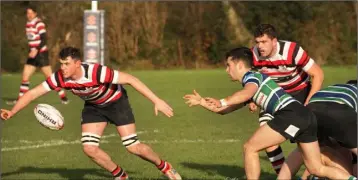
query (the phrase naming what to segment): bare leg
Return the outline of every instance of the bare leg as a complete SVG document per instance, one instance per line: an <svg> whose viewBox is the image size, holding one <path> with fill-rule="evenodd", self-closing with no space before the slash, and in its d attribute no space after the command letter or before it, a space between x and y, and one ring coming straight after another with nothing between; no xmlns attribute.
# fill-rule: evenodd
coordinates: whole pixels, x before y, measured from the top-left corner
<svg viewBox="0 0 358 180"><path fill-rule="evenodd" d="M152 149L152 148L147 145L143 143L136 143L136 144L129 146L127 146L127 150L131 153L136 155L147 161L148 161L156 165L158 165L161 163L161 159L159 157ZM117 130L121 137L125 137L134 134L136 134L136 131L135 124L127 124L129 125L117 126Z"/></svg>
<svg viewBox="0 0 358 180"><path fill-rule="evenodd" d="M30 81L29 83L30 78L36 70L36 67L31 65L25 64L24 67L22 75L22 82L21 84L18 98L19 98L25 93L29 90L29 85Z"/></svg>
<svg viewBox="0 0 358 180"><path fill-rule="evenodd" d="M300 146L301 150L303 156L304 162L307 168L310 173L319 177L326 177L330 179L347 179L351 176L350 175L342 170L338 169L338 168L326 166L322 163L321 159L319 146L317 141L309 143L299 143L299 148Z"/></svg>
<svg viewBox="0 0 358 180"><path fill-rule="evenodd" d="M302 155L299 149L300 148L297 148L290 153L282 167L277 179L290 179L298 172L300 168L303 163L303 160ZM309 173L308 174L309 176Z"/></svg>
<svg viewBox="0 0 358 180"><path fill-rule="evenodd" d="M117 164L113 162L108 154L101 149L100 149L98 145L84 144L83 146L83 150L85 154L89 157L97 164L108 171L111 172L117 167ZM100 122L96 123L87 123L82 125L82 133L92 133L101 136L107 124L106 122Z"/></svg>
<svg viewBox="0 0 358 180"><path fill-rule="evenodd" d="M260 166L258 152L263 149L274 145L280 144L286 140L282 135L272 129L267 125L263 125L257 130L249 140L245 143L244 148L245 170L246 175L247 179L259 179L260 175Z"/></svg>

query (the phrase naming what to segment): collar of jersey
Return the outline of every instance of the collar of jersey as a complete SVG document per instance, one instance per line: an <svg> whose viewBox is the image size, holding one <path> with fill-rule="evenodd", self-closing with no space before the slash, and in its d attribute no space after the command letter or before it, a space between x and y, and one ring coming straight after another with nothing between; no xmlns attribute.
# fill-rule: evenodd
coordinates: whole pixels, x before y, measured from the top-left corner
<svg viewBox="0 0 358 180"><path fill-rule="evenodd" d="M280 48L280 44L278 40L277 43L277 50L275 55L273 56L272 57L277 57L275 56L279 55ZM264 58L266 57L259 56L258 59L259 60L269 60L271 57L270 57L268 58ZM256 50L258 51L257 47ZM257 53L259 54L259 52Z"/></svg>
<svg viewBox="0 0 358 180"><path fill-rule="evenodd" d="M32 23L33 23L37 21L38 19L38 17L36 17L32 20L27 22Z"/></svg>

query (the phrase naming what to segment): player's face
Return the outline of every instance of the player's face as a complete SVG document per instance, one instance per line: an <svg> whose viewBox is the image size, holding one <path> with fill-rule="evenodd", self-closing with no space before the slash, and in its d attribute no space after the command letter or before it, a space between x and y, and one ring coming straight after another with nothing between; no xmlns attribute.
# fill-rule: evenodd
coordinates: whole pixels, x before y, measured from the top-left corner
<svg viewBox="0 0 358 180"><path fill-rule="evenodd" d="M27 17L28 21L30 21L34 19L37 15L38 14L31 9L27 9Z"/></svg>
<svg viewBox="0 0 358 180"><path fill-rule="evenodd" d="M80 61L77 61L71 58L72 57L68 57L64 60L60 59L61 69L62 75L63 73L64 78L69 78L74 76L75 75L76 75L77 70L80 65Z"/></svg>
<svg viewBox="0 0 358 180"><path fill-rule="evenodd" d="M274 48L276 47L277 39L275 38L272 39L265 34L263 36L255 38L256 47L257 47L259 52L261 56L268 57L273 56L275 52L273 51L275 50Z"/></svg>
<svg viewBox="0 0 358 180"><path fill-rule="evenodd" d="M234 81L238 80L237 75L238 70L237 69L237 63L236 63L230 59L232 58L230 57L229 57L226 62L226 71L230 77L232 81Z"/></svg>

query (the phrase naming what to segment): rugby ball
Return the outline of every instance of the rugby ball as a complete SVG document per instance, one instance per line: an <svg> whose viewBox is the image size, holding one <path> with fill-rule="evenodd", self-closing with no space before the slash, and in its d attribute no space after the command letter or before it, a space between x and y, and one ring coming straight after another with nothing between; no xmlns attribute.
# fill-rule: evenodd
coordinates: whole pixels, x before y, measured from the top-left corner
<svg viewBox="0 0 358 180"><path fill-rule="evenodd" d="M64 119L60 112L54 107L50 105L46 104L39 104L35 106L34 111L35 116L39 123L45 127L52 130L59 130L63 128L64 126Z"/></svg>

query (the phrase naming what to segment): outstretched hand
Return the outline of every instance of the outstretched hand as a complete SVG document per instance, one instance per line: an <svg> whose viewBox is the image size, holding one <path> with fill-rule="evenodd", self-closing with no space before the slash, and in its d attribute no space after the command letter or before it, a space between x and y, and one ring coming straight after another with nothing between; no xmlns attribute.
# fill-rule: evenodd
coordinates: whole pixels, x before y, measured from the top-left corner
<svg viewBox="0 0 358 180"><path fill-rule="evenodd" d="M168 117L170 117L174 116L173 109L164 101L160 99L160 101L159 99L156 103L155 101L154 108L155 113L156 117L158 115L158 111L162 112L164 114Z"/></svg>
<svg viewBox="0 0 358 180"><path fill-rule="evenodd" d="M211 106L213 106L217 108L221 108L222 107L220 102L221 101L214 98L208 97L205 98L205 99L207 103Z"/></svg>
<svg viewBox="0 0 358 180"><path fill-rule="evenodd" d="M202 99L202 98L199 93L196 92L196 90L193 90L193 94L187 94L183 96L185 97L182 97L188 101L184 102L189 105L189 107L195 106L200 104L200 103Z"/></svg>
<svg viewBox="0 0 358 180"><path fill-rule="evenodd" d="M14 114L10 111L5 109L1 109L1 115L0 115L2 120L6 120L10 119L13 115Z"/></svg>

